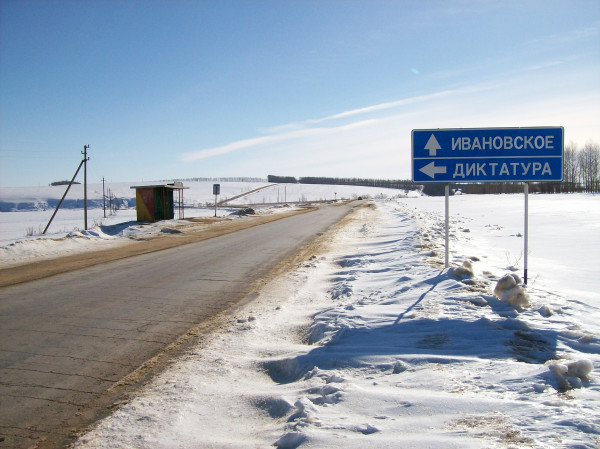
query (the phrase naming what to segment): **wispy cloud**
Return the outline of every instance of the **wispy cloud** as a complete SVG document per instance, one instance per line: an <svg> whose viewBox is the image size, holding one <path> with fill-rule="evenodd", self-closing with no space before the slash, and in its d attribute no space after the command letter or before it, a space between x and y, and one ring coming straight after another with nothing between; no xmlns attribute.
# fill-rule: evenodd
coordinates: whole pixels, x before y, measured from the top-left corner
<svg viewBox="0 0 600 449"><path fill-rule="evenodd" d="M269 129L269 135L245 139L222 145L185 153L180 156L184 163L223 155L236 151L252 148L257 146L274 144L289 140L318 136L325 136L374 123L375 119L360 119L361 116L367 116L378 112L396 109L415 104L442 99L447 97L470 93L481 90L482 86L458 89L447 90L426 95L413 97L350 110L321 118L307 120L303 122L287 124ZM319 126L328 123L353 118L358 120L351 122L329 127Z"/></svg>
<svg viewBox="0 0 600 449"><path fill-rule="evenodd" d="M403 99L355 109L343 112L322 118L310 120L305 123L309 124L317 124L329 121L342 119L359 115L369 114L373 113L402 107L418 103L450 96L465 92L472 91L474 88L468 88L464 89L459 89L447 90L426 95L407 98Z"/></svg>
<svg viewBox="0 0 600 449"><path fill-rule="evenodd" d="M271 145L291 140L295 140L313 137L321 137L365 126L374 121L372 120L364 120L340 126L332 127L326 127L304 128L276 134L246 139L241 140L224 145L204 149L194 152L184 153L181 158L185 162L189 162L222 155L236 151L261 146Z"/></svg>
<svg viewBox="0 0 600 449"><path fill-rule="evenodd" d="M225 145L208 148L193 152L190 152L182 154L181 159L185 162L189 162L209 158L226 154L235 151L256 146L261 144L272 143L285 137L282 135L273 135L271 136L267 136L250 138L230 143Z"/></svg>

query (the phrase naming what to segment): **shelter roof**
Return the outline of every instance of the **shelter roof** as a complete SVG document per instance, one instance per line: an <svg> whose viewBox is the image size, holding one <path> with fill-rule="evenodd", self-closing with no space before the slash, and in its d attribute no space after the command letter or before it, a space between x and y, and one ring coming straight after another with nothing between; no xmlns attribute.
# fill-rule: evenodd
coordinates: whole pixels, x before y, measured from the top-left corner
<svg viewBox="0 0 600 449"><path fill-rule="evenodd" d="M169 189L178 190L189 189L189 187L184 187L182 182L181 182L176 181L171 183L153 184L144 185L130 186L131 189L146 188L165 188Z"/></svg>

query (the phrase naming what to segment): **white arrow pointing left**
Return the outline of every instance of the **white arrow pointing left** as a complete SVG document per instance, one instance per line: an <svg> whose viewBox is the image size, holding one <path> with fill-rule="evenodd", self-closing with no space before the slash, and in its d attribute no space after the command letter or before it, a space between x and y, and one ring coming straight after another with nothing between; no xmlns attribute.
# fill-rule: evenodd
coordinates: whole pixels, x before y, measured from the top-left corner
<svg viewBox="0 0 600 449"><path fill-rule="evenodd" d="M448 172L446 166L440 166L436 167L434 162L430 162L430 163L419 169L419 171L420 171L428 176L433 179L434 178L436 174L440 174Z"/></svg>

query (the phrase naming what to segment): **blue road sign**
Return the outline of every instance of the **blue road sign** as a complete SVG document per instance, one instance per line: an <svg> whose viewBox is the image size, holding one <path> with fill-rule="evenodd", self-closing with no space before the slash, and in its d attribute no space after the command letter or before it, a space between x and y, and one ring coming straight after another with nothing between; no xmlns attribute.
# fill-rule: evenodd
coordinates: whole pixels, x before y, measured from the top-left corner
<svg viewBox="0 0 600 449"><path fill-rule="evenodd" d="M462 129L425 129L412 131L412 180L419 183L434 182L498 182L563 181L563 163L564 131L563 127L539 127L537 128L484 128Z"/></svg>

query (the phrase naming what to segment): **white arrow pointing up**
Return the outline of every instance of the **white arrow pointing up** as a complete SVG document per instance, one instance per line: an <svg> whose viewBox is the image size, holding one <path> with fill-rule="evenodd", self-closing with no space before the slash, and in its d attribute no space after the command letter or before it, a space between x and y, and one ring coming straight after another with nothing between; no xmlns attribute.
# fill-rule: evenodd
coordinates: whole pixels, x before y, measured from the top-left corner
<svg viewBox="0 0 600 449"><path fill-rule="evenodd" d="M446 166L440 166L436 167L434 162L430 162L430 163L426 165L419 170L420 171L428 176L433 179L434 178L436 174L440 174L448 172Z"/></svg>
<svg viewBox="0 0 600 449"><path fill-rule="evenodd" d="M429 157L436 156L436 151L442 148L434 135L432 133L425 147L424 148L429 151Z"/></svg>

